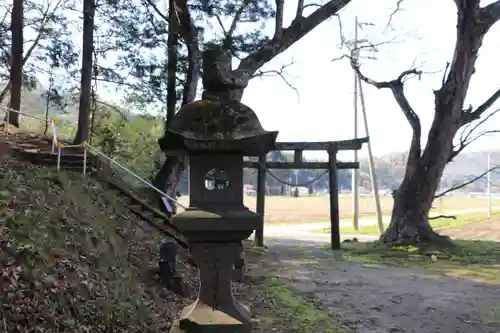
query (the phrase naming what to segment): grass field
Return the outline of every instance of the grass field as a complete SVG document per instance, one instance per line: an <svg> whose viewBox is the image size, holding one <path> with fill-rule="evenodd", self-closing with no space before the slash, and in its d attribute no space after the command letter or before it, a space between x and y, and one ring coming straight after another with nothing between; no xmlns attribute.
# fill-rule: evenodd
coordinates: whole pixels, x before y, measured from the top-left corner
<svg viewBox="0 0 500 333"><path fill-rule="evenodd" d="M329 196L293 197L267 196L265 204L265 221L268 223L293 223L324 222L329 220ZM434 211L438 213L453 210L478 209L482 208L487 209L487 198L470 198L458 196L456 197L445 197L435 201L436 208ZM374 201L372 197L360 197L359 206L360 215L369 218L373 218L376 211ZM339 198L339 208L340 218L350 218L352 215L352 197L348 195L341 195ZM391 196L380 197L382 211L384 215L389 215L392 209L393 201ZM252 197L246 196L244 204L252 210L255 210L256 202L256 197ZM188 204L188 199L186 195L179 200L184 204ZM493 200L493 206L500 206L500 199Z"/></svg>

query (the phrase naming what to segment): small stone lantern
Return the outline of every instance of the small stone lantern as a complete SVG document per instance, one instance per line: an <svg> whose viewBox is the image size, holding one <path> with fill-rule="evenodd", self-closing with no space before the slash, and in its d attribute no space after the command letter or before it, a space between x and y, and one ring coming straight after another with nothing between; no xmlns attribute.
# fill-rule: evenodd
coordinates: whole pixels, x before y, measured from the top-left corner
<svg viewBox="0 0 500 333"><path fill-rule="evenodd" d="M160 147L168 155L189 156L190 184L190 203L188 209L174 216L172 222L183 234L188 241L191 254L199 269L200 287L197 300L182 311L181 318L174 323L170 333L251 333L250 313L233 298L231 287L232 269L242 250L242 241L250 236L255 229L262 227L263 219L257 214L249 210L243 203L243 156L259 156L273 150L278 132L270 132L263 130L255 113L248 107L237 101L203 100L186 104L174 117L164 137L159 140Z"/></svg>

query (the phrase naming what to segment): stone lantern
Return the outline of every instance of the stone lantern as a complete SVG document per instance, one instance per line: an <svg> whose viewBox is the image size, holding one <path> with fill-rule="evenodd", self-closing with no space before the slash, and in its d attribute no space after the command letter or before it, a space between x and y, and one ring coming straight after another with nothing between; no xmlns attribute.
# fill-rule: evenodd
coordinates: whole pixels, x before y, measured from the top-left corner
<svg viewBox="0 0 500 333"><path fill-rule="evenodd" d="M199 269L200 287L197 300L183 310L179 320L175 321L170 333L251 333L250 313L234 299L231 290L232 269L242 250L241 242L249 237L255 229L262 227L263 219L257 214L249 210L243 203L243 156L261 156L273 149L278 132L264 131L255 113L248 107L237 101L203 100L186 104L174 117L164 137L159 140L160 147L168 155L189 156L190 202L188 209L174 216L172 222L183 234L189 244L189 250Z"/></svg>

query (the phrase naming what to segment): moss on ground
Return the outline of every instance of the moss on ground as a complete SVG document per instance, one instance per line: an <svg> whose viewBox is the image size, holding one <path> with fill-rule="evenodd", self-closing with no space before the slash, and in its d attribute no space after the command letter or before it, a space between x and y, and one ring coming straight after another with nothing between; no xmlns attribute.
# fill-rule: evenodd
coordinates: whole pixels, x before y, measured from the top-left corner
<svg viewBox="0 0 500 333"><path fill-rule="evenodd" d="M366 263L384 264L384 265L424 269L431 273L457 277L481 279L495 283L500 283L500 242L490 241L454 240L455 246L448 248L417 248L413 246L389 247L375 243L344 244L342 252L344 256L347 260Z"/></svg>
<svg viewBox="0 0 500 333"><path fill-rule="evenodd" d="M0 165L0 264L2 271L0 278L0 323L4 323L1 332L109 332L142 332L168 331L172 317L183 304L183 300L161 288L151 287L143 276L151 267L151 263L156 260L153 253L160 235L148 232L144 241L138 242L136 238L140 231L115 192L108 189L98 182L78 173L64 172L56 173L54 169L40 168L13 161L2 161Z"/></svg>
<svg viewBox="0 0 500 333"><path fill-rule="evenodd" d="M263 319L267 321L265 327L275 327L277 330L289 333L345 333L349 331L341 325L337 319L318 309L310 302L309 302L297 293L291 288L285 285L275 278L265 278L262 284L264 291L269 294L269 299L273 299L275 304L269 309L268 317Z"/></svg>

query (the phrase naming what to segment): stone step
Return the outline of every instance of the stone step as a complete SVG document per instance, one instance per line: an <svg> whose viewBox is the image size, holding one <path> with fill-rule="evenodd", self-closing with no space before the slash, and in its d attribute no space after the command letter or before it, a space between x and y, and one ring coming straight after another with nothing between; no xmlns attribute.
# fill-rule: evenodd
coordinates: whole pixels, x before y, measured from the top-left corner
<svg viewBox="0 0 500 333"><path fill-rule="evenodd" d="M58 156L57 150L53 153L50 151L34 148L23 148L13 147L13 150L17 151L21 153L30 154L35 154L44 158L57 160ZM78 160L83 161L84 157L83 152L67 151L61 151L61 157L67 160ZM95 159L95 155L87 154L87 159Z"/></svg>
<svg viewBox="0 0 500 333"><path fill-rule="evenodd" d="M183 236L179 230L170 224L162 224L157 222L153 219L147 216L141 211L137 209L135 205L129 205L128 207L130 211L145 221L150 225L166 235L174 238L182 248L187 248L187 244L183 237Z"/></svg>
<svg viewBox="0 0 500 333"><path fill-rule="evenodd" d="M36 154L23 154L22 158L27 160L34 164L40 165L55 166L57 165L57 158L53 159L54 158L49 158ZM64 158L61 158L60 163L61 166L71 166L76 167L83 168L83 160L76 160ZM92 159L88 159L86 164L88 168L92 167L96 164Z"/></svg>
<svg viewBox="0 0 500 333"><path fill-rule="evenodd" d="M135 204L141 206L141 211L147 211L152 214L153 214L155 218L163 220L166 224L170 224L170 220L168 216L159 210L153 207L149 204L140 199L137 195L119 185L115 181L107 180L108 184L112 187L119 191L119 192L125 196Z"/></svg>
<svg viewBox="0 0 500 333"><path fill-rule="evenodd" d="M175 238L183 248L187 248L187 243L178 229L171 224L168 216L141 199L135 194L120 185L116 182L109 179L104 179L109 185L111 187L118 191L129 202L128 207L133 213L139 216L158 229L160 226L166 234Z"/></svg>
<svg viewBox="0 0 500 333"><path fill-rule="evenodd" d="M29 161L34 164L43 165L48 165L52 166L57 165L58 157L56 153L47 152L36 149L13 147L13 152L18 156L24 159ZM61 166L79 166L83 169L84 158L83 154L61 154L60 161ZM97 166L97 160L93 155L88 155L86 163L87 167Z"/></svg>

